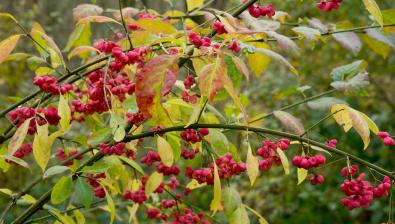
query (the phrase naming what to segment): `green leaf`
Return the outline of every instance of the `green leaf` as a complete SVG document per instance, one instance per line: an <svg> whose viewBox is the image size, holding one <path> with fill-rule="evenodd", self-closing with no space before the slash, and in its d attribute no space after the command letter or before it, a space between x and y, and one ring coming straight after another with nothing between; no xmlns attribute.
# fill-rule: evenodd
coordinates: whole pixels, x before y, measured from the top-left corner
<svg viewBox="0 0 395 224"><path fill-rule="evenodd" d="M180 159L181 151L181 144L180 146L181 139L178 135L171 133L166 133L166 138L168 142L171 146L172 150L173 148L174 161L178 161L179 157Z"/></svg>
<svg viewBox="0 0 395 224"><path fill-rule="evenodd" d="M244 207L242 206L240 207L238 207L228 218L229 224L249 224L250 222L248 215Z"/></svg>
<svg viewBox="0 0 395 224"><path fill-rule="evenodd" d="M163 164L168 167L172 166L174 159L173 150L170 144L163 138L159 136L157 136L157 150Z"/></svg>
<svg viewBox="0 0 395 224"><path fill-rule="evenodd" d="M110 212L110 223L112 224L114 222L115 218L115 213L116 211L114 202L110 194L109 195L109 191L108 193L105 187L104 189L106 194L107 205Z"/></svg>
<svg viewBox="0 0 395 224"><path fill-rule="evenodd" d="M367 65L366 61L362 60L359 60L349 64L334 68L331 72L330 74L333 80L336 81L340 81L344 80L349 77L352 77L360 73L360 72L364 71Z"/></svg>
<svg viewBox="0 0 395 224"><path fill-rule="evenodd" d="M349 80L345 81L335 81L330 84L333 87L338 90L344 91L345 90L353 91L357 91L361 90L368 85L369 85L369 77L367 72L362 72L357 75L353 77Z"/></svg>
<svg viewBox="0 0 395 224"><path fill-rule="evenodd" d="M44 172L43 177L45 179L50 177L64 172L70 170L70 168L66 166L52 166L54 167L50 167L49 169Z"/></svg>
<svg viewBox="0 0 395 224"><path fill-rule="evenodd" d="M139 172L144 175L145 174L143 170L139 164L133 160L130 159L123 156L121 156L118 158L130 166L135 169Z"/></svg>
<svg viewBox="0 0 395 224"><path fill-rule="evenodd" d="M84 23L86 24L80 24L74 29L69 38L65 48L64 47L63 51L70 51L72 47L85 46L89 46L90 44L90 39L91 35L90 24L88 23Z"/></svg>
<svg viewBox="0 0 395 224"><path fill-rule="evenodd" d="M363 2L366 8L373 17L378 23L379 24L383 27L383 17L381 13L380 9L375 0L363 0Z"/></svg>
<svg viewBox="0 0 395 224"><path fill-rule="evenodd" d="M238 191L231 187L226 187L222 192L222 199L224 206L224 211L226 216L230 216L236 209L242 205L242 201Z"/></svg>
<svg viewBox="0 0 395 224"><path fill-rule="evenodd" d="M70 195L72 191L72 177L70 176L64 176L55 184L51 193L51 202L56 205L57 204L59 204L66 200Z"/></svg>
<svg viewBox="0 0 395 224"><path fill-rule="evenodd" d="M328 110L335 104L347 104L345 101L334 97L323 97L316 100L310 101L307 104L309 108L316 110Z"/></svg>
<svg viewBox="0 0 395 224"><path fill-rule="evenodd" d="M207 138L210 143L212 147L219 155L223 155L227 153L228 151L228 140L226 136L219 130L215 129L210 129L209 136L208 134Z"/></svg>
<svg viewBox="0 0 395 224"><path fill-rule="evenodd" d="M203 5L204 1L205 0L186 0L187 4L188 13L189 12L190 12L195 9L199 8Z"/></svg>
<svg viewBox="0 0 395 224"><path fill-rule="evenodd" d="M97 131L93 132L93 133L88 139L88 144L94 146L98 145L101 143L106 142L110 140L112 135L112 128L102 128Z"/></svg>
<svg viewBox="0 0 395 224"><path fill-rule="evenodd" d="M13 155L19 148L22 144L27 134L30 122L32 119L33 118L29 118L24 121L21 126L17 128L14 134L11 138L8 145L8 153L9 155Z"/></svg>
<svg viewBox="0 0 395 224"><path fill-rule="evenodd" d="M76 192L76 197L81 204L88 208L91 204L93 200L93 196L92 191L90 187L83 178L78 178L76 181L75 186L76 184L75 194Z"/></svg>
<svg viewBox="0 0 395 224"><path fill-rule="evenodd" d="M93 173L101 173L107 171L110 167L110 165L106 163L102 162L97 162L95 163L91 166L87 166L82 169L81 172L86 173L86 172Z"/></svg>

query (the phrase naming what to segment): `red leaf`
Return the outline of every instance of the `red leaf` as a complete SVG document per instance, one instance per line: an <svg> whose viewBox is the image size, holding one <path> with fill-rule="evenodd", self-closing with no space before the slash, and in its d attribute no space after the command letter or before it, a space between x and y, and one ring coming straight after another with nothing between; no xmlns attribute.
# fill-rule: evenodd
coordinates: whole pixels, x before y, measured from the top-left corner
<svg viewBox="0 0 395 224"><path fill-rule="evenodd" d="M157 110L159 105L161 109L162 97L169 93L176 81L179 70L177 63L177 57L169 55L160 55L150 60L136 75L136 99L138 107L145 117L150 118Z"/></svg>

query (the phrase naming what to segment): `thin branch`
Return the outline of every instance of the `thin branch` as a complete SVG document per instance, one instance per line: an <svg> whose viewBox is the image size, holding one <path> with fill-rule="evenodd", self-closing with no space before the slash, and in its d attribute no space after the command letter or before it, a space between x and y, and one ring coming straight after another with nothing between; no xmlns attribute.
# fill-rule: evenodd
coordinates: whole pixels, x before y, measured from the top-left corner
<svg viewBox="0 0 395 224"><path fill-rule="evenodd" d="M306 135L307 133L320 124L332 116L338 113L339 112L343 111L345 109L341 109L339 110L338 110L325 116L325 117L321 119L317 122L307 129L306 128L305 132L300 135L302 137Z"/></svg>
<svg viewBox="0 0 395 224"><path fill-rule="evenodd" d="M128 49L133 50L133 45L131 39L129 35L129 32L125 24L125 23L122 10L122 5L121 0L118 0L119 6L120 15L121 17L122 25L124 29L126 35L128 39L130 46L130 48Z"/></svg>
<svg viewBox="0 0 395 224"><path fill-rule="evenodd" d="M317 95L310 97L292 104L288 105L278 109L279 110L284 111L292 108L310 101L326 96L331 94L337 91L336 89L332 89L332 90L327 91ZM264 119L268 117L270 117L274 115L274 112L271 112L271 113L264 115L253 120L248 122L248 124L250 124L260 120Z"/></svg>

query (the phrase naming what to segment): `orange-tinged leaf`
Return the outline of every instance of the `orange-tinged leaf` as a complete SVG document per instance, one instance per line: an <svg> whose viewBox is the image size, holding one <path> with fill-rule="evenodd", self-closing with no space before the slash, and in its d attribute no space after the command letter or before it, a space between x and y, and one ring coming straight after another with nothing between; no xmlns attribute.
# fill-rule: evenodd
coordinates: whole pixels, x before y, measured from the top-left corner
<svg viewBox="0 0 395 224"><path fill-rule="evenodd" d="M8 145L8 153L9 155L13 155L19 148L22 144L27 134L30 122L32 119L33 118L29 118L24 121L20 127L18 127L14 134L11 138Z"/></svg>
<svg viewBox="0 0 395 224"><path fill-rule="evenodd" d="M284 128L285 128L291 132L291 133L299 135L303 134L305 131L302 122L297 118L290 114L290 113L282 111L274 111L273 113L275 117L279 119Z"/></svg>
<svg viewBox="0 0 395 224"><path fill-rule="evenodd" d="M78 19L77 25L81 24L82 23L89 23L93 22L100 23L105 23L112 22L121 25L123 25L114 19L109 17L103 16L88 16L83 18L79 20Z"/></svg>
<svg viewBox="0 0 395 224"><path fill-rule="evenodd" d="M220 178L218 172L218 168L215 162L214 158L213 157L214 163L214 186L213 184L214 194L213 199L210 204L210 209L213 213L213 216L218 210L222 210L223 208L221 202L221 187Z"/></svg>
<svg viewBox="0 0 395 224"><path fill-rule="evenodd" d="M258 158L252 154L252 150L250 145L248 145L247 157L246 160L247 174L249 178L252 187L259 173L259 167Z"/></svg>
<svg viewBox="0 0 395 224"><path fill-rule="evenodd" d="M249 80L249 71L247 66L244 62L243 60L238 57L234 56L232 56L232 60L238 70L244 75L247 80L248 82Z"/></svg>
<svg viewBox="0 0 395 224"><path fill-rule="evenodd" d="M76 56L89 52L95 52L99 53L101 52L96 49L96 48L89 46L81 46L74 48L68 55L68 59L70 59L75 56Z"/></svg>
<svg viewBox="0 0 395 224"><path fill-rule="evenodd" d="M91 16L95 16L99 15L103 12L103 8L93 4L79 4L81 5L77 5L72 11L73 11L73 17L75 21L78 21L83 18Z"/></svg>
<svg viewBox="0 0 395 224"><path fill-rule="evenodd" d="M224 87L224 80L226 79L227 75L226 65L224 61L218 57L215 62L211 64L207 64L207 65L203 67L198 76L198 85L202 96L207 96L210 102L212 103L216 94Z"/></svg>
<svg viewBox="0 0 395 224"><path fill-rule="evenodd" d="M137 104L140 110L144 115L146 117L150 118L154 116L158 122L163 122L164 118L158 116L163 116L168 114L162 105L163 97L164 96L169 93L176 81L179 71L177 63L177 57L169 55L162 55L156 57L152 59L147 63L146 63L141 72L136 74L136 98Z"/></svg>
<svg viewBox="0 0 395 224"><path fill-rule="evenodd" d="M14 49L16 45L19 40L21 35L13 35L4 40L0 42L0 65Z"/></svg>
<svg viewBox="0 0 395 224"><path fill-rule="evenodd" d="M159 136L157 138L157 147L158 153L164 165L169 167L172 166L174 159L173 150L170 144L163 138Z"/></svg>
<svg viewBox="0 0 395 224"><path fill-rule="evenodd" d="M157 189L162 182L163 180L163 174L155 171L149 177L146 183L145 188L145 194L148 196Z"/></svg>
<svg viewBox="0 0 395 224"><path fill-rule="evenodd" d="M135 25L136 25L142 29L156 34L161 34L159 33L166 34L172 34L177 32L177 30L170 24L161 20L157 19L141 19L132 23Z"/></svg>
<svg viewBox="0 0 395 224"><path fill-rule="evenodd" d="M243 104L242 103L235 89L234 89L232 81L227 74L227 71L223 79L224 87L234 102L235 104L240 110L243 114L244 115L243 117L245 121L246 124L248 120L248 116ZM224 70L226 71L228 70Z"/></svg>
<svg viewBox="0 0 395 224"><path fill-rule="evenodd" d="M366 150L369 144L370 140L370 133L369 126L362 114L358 111L355 110L351 108L347 108L350 118L352 122L353 128L355 129L362 139L364 143L364 149Z"/></svg>

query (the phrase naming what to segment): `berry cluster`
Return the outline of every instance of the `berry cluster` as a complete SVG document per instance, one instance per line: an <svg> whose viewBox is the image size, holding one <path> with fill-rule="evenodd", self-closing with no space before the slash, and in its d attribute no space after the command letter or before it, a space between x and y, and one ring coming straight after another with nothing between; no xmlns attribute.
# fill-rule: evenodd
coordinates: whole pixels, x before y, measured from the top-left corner
<svg viewBox="0 0 395 224"><path fill-rule="evenodd" d="M64 94L71 90L73 90L73 86L71 84L59 85L56 78L55 77L43 76L36 76L33 81L34 85L38 86L43 92L49 93L53 95L59 95L59 93Z"/></svg>
<svg viewBox="0 0 395 224"><path fill-rule="evenodd" d="M147 208L146 210L147 218L150 219L165 220L167 219L167 215L161 212L161 210L157 208Z"/></svg>
<svg viewBox="0 0 395 224"><path fill-rule="evenodd" d="M202 128L197 131L193 129L186 129L185 131L181 132L180 136L183 140L187 142L194 143L200 142L203 138L205 136L209 134L209 129L207 128Z"/></svg>
<svg viewBox="0 0 395 224"><path fill-rule="evenodd" d="M174 217L174 221L170 223L175 224L208 224L210 223L208 220L204 219L204 213L202 212L198 214L194 213L191 209L187 208L185 208L183 214L181 212L177 211L173 212L172 215Z"/></svg>
<svg viewBox="0 0 395 224"><path fill-rule="evenodd" d="M25 157L31 156L30 155L32 151L32 144L22 144L18 149L13 155L15 157L22 159Z"/></svg>
<svg viewBox="0 0 395 224"><path fill-rule="evenodd" d="M266 16L270 18L274 16L275 14L275 10L272 4L268 4L265 8L265 6L261 6L257 5L253 4L255 5L250 6L248 9L250 15L256 18L258 18L261 16ZM242 0L245 2L246 2L246 0Z"/></svg>
<svg viewBox="0 0 395 224"><path fill-rule="evenodd" d="M231 177L234 175L240 175L241 173L246 171L246 163L238 163L235 161L230 153L225 154L227 155L217 158L215 162L218 168L218 174L221 179L226 179ZM208 168L203 168L194 170L190 167L186 167L186 177L197 180L199 184L206 183L211 186L214 182L214 164L210 163Z"/></svg>
<svg viewBox="0 0 395 224"><path fill-rule="evenodd" d="M377 198L387 196L391 186L391 181L389 177L385 176L382 181L377 187L373 187L368 181L364 180L366 173L362 173L355 179L345 179L343 183L340 186L341 191L347 196L340 201L345 206L350 210L360 207L366 208L369 207L374 198ZM358 170L358 166L349 166L354 168L351 172L355 171L354 173L350 173L355 175ZM347 173L348 168L344 167L341 173L344 177L345 172L343 171L345 168Z"/></svg>
<svg viewBox="0 0 395 224"><path fill-rule="evenodd" d="M194 32L190 32L188 36L189 42L197 47L207 47L211 46L211 39L208 37L202 37L196 33Z"/></svg>
<svg viewBox="0 0 395 224"><path fill-rule="evenodd" d="M126 147L125 149L126 144L122 142L111 146L104 143L101 143L99 146L100 152L105 155L112 155L114 154L119 156L126 152Z"/></svg>
<svg viewBox="0 0 395 224"><path fill-rule="evenodd" d="M241 48L238 43L236 39L233 39L227 46L228 49L233 51L237 53L240 52Z"/></svg>
<svg viewBox="0 0 395 224"><path fill-rule="evenodd" d="M148 166L151 166L153 163L161 161L159 154L155 151L148 151L147 154L140 159L140 162Z"/></svg>
<svg viewBox="0 0 395 224"><path fill-rule="evenodd" d="M342 1L343 0L320 0L320 2L318 2L316 6L323 12L328 12L332 10L337 9L339 8Z"/></svg>
<svg viewBox="0 0 395 224"><path fill-rule="evenodd" d="M351 165L350 167L346 167L342 168L341 173L342 176L344 177L348 176L353 177L358 173L359 169L360 168L356 165Z"/></svg>
<svg viewBox="0 0 395 224"><path fill-rule="evenodd" d="M36 121L38 125L43 125L47 123L47 122L51 125L56 125L59 123L60 117L58 114L57 108L53 107L49 107L44 109L42 108L37 109L37 114L35 109L30 107L20 107L15 110L10 112L9 113L10 120L14 123L17 122L16 125L18 127L22 125L27 119L35 117L35 119L32 119L29 124L28 133L33 135L36 131ZM45 117L43 117L39 114L43 113Z"/></svg>
<svg viewBox="0 0 395 224"><path fill-rule="evenodd" d="M199 152L199 149L194 149L196 150L190 149L185 149L185 148L181 150L181 157L182 157L187 160L192 159L194 159L195 155Z"/></svg>
<svg viewBox="0 0 395 224"><path fill-rule="evenodd" d="M99 182L97 180L102 178L106 178L106 177L105 173L99 173L95 175L90 173L88 173L87 176L88 177L87 180L88 184L91 185L94 189L93 191L96 197L100 198L104 198L105 196L105 192L104 188L101 187Z"/></svg>
<svg viewBox="0 0 395 224"><path fill-rule="evenodd" d="M135 125L135 126L139 126L144 122L145 118L143 114L144 113L138 112L136 113L126 113L126 118L127 116L128 122L129 122Z"/></svg>
<svg viewBox="0 0 395 224"><path fill-rule="evenodd" d="M324 155L320 154L319 155L311 156L295 156L292 160L292 164L297 167L306 169L315 168L323 164L325 164L326 160L326 158Z"/></svg>
<svg viewBox="0 0 395 224"><path fill-rule="evenodd" d="M310 181L310 184L314 186L318 184L323 184L325 180L323 176L321 175L314 174L311 174L307 175L306 179Z"/></svg>
<svg viewBox="0 0 395 224"><path fill-rule="evenodd" d="M62 162L73 156L74 156L79 153L77 150L73 151L67 151L66 153L64 149L59 149L56 154L56 155L61 162L62 160ZM74 160L73 160L63 163L63 165L68 166L70 166L74 164ZM76 160L80 160L83 159L83 155L80 155L75 158Z"/></svg>
<svg viewBox="0 0 395 224"><path fill-rule="evenodd" d="M142 176L141 179L141 185L137 190L133 191L127 190L124 194L124 198L130 200L131 200L136 203L142 204L143 203L147 200L147 196L145 193L145 186L148 179L148 177L146 176ZM162 182L154 192L154 193L158 193L160 194L164 192L164 188L165 184Z"/></svg>
<svg viewBox="0 0 395 224"><path fill-rule="evenodd" d="M337 140L335 139L330 139L332 140L329 140L326 142L326 146L333 148L336 148L337 144Z"/></svg>
<svg viewBox="0 0 395 224"><path fill-rule="evenodd" d="M381 139L384 145L387 146L395 146L395 141L388 132L385 132L381 131L376 134L376 136L380 139Z"/></svg>
<svg viewBox="0 0 395 224"><path fill-rule="evenodd" d="M190 95L189 92L192 87L195 83L193 76L189 75L183 80L183 83L185 87L186 90L182 92L181 97L182 100L188 103L192 103L193 104L197 102L198 95L196 94Z"/></svg>
<svg viewBox="0 0 395 224"><path fill-rule="evenodd" d="M282 138L284 139L280 139L277 143L267 140L262 141L261 147L257 150L257 155L261 156L263 159L259 161L259 169L262 171L266 171L270 170L273 164L280 165L281 161L277 152L276 151L277 147L283 150L287 150L288 149L290 144L290 140L288 139Z"/></svg>
<svg viewBox="0 0 395 224"><path fill-rule="evenodd" d="M178 175L180 171L180 170L178 166L174 165L170 167L166 166L161 162L159 162L156 167L157 172L161 173L166 176L174 175Z"/></svg>
<svg viewBox="0 0 395 224"><path fill-rule="evenodd" d="M216 33L220 35L221 34L228 33L226 29L225 30L225 26L222 22L218 21L215 21L212 26L212 29L216 31Z"/></svg>

